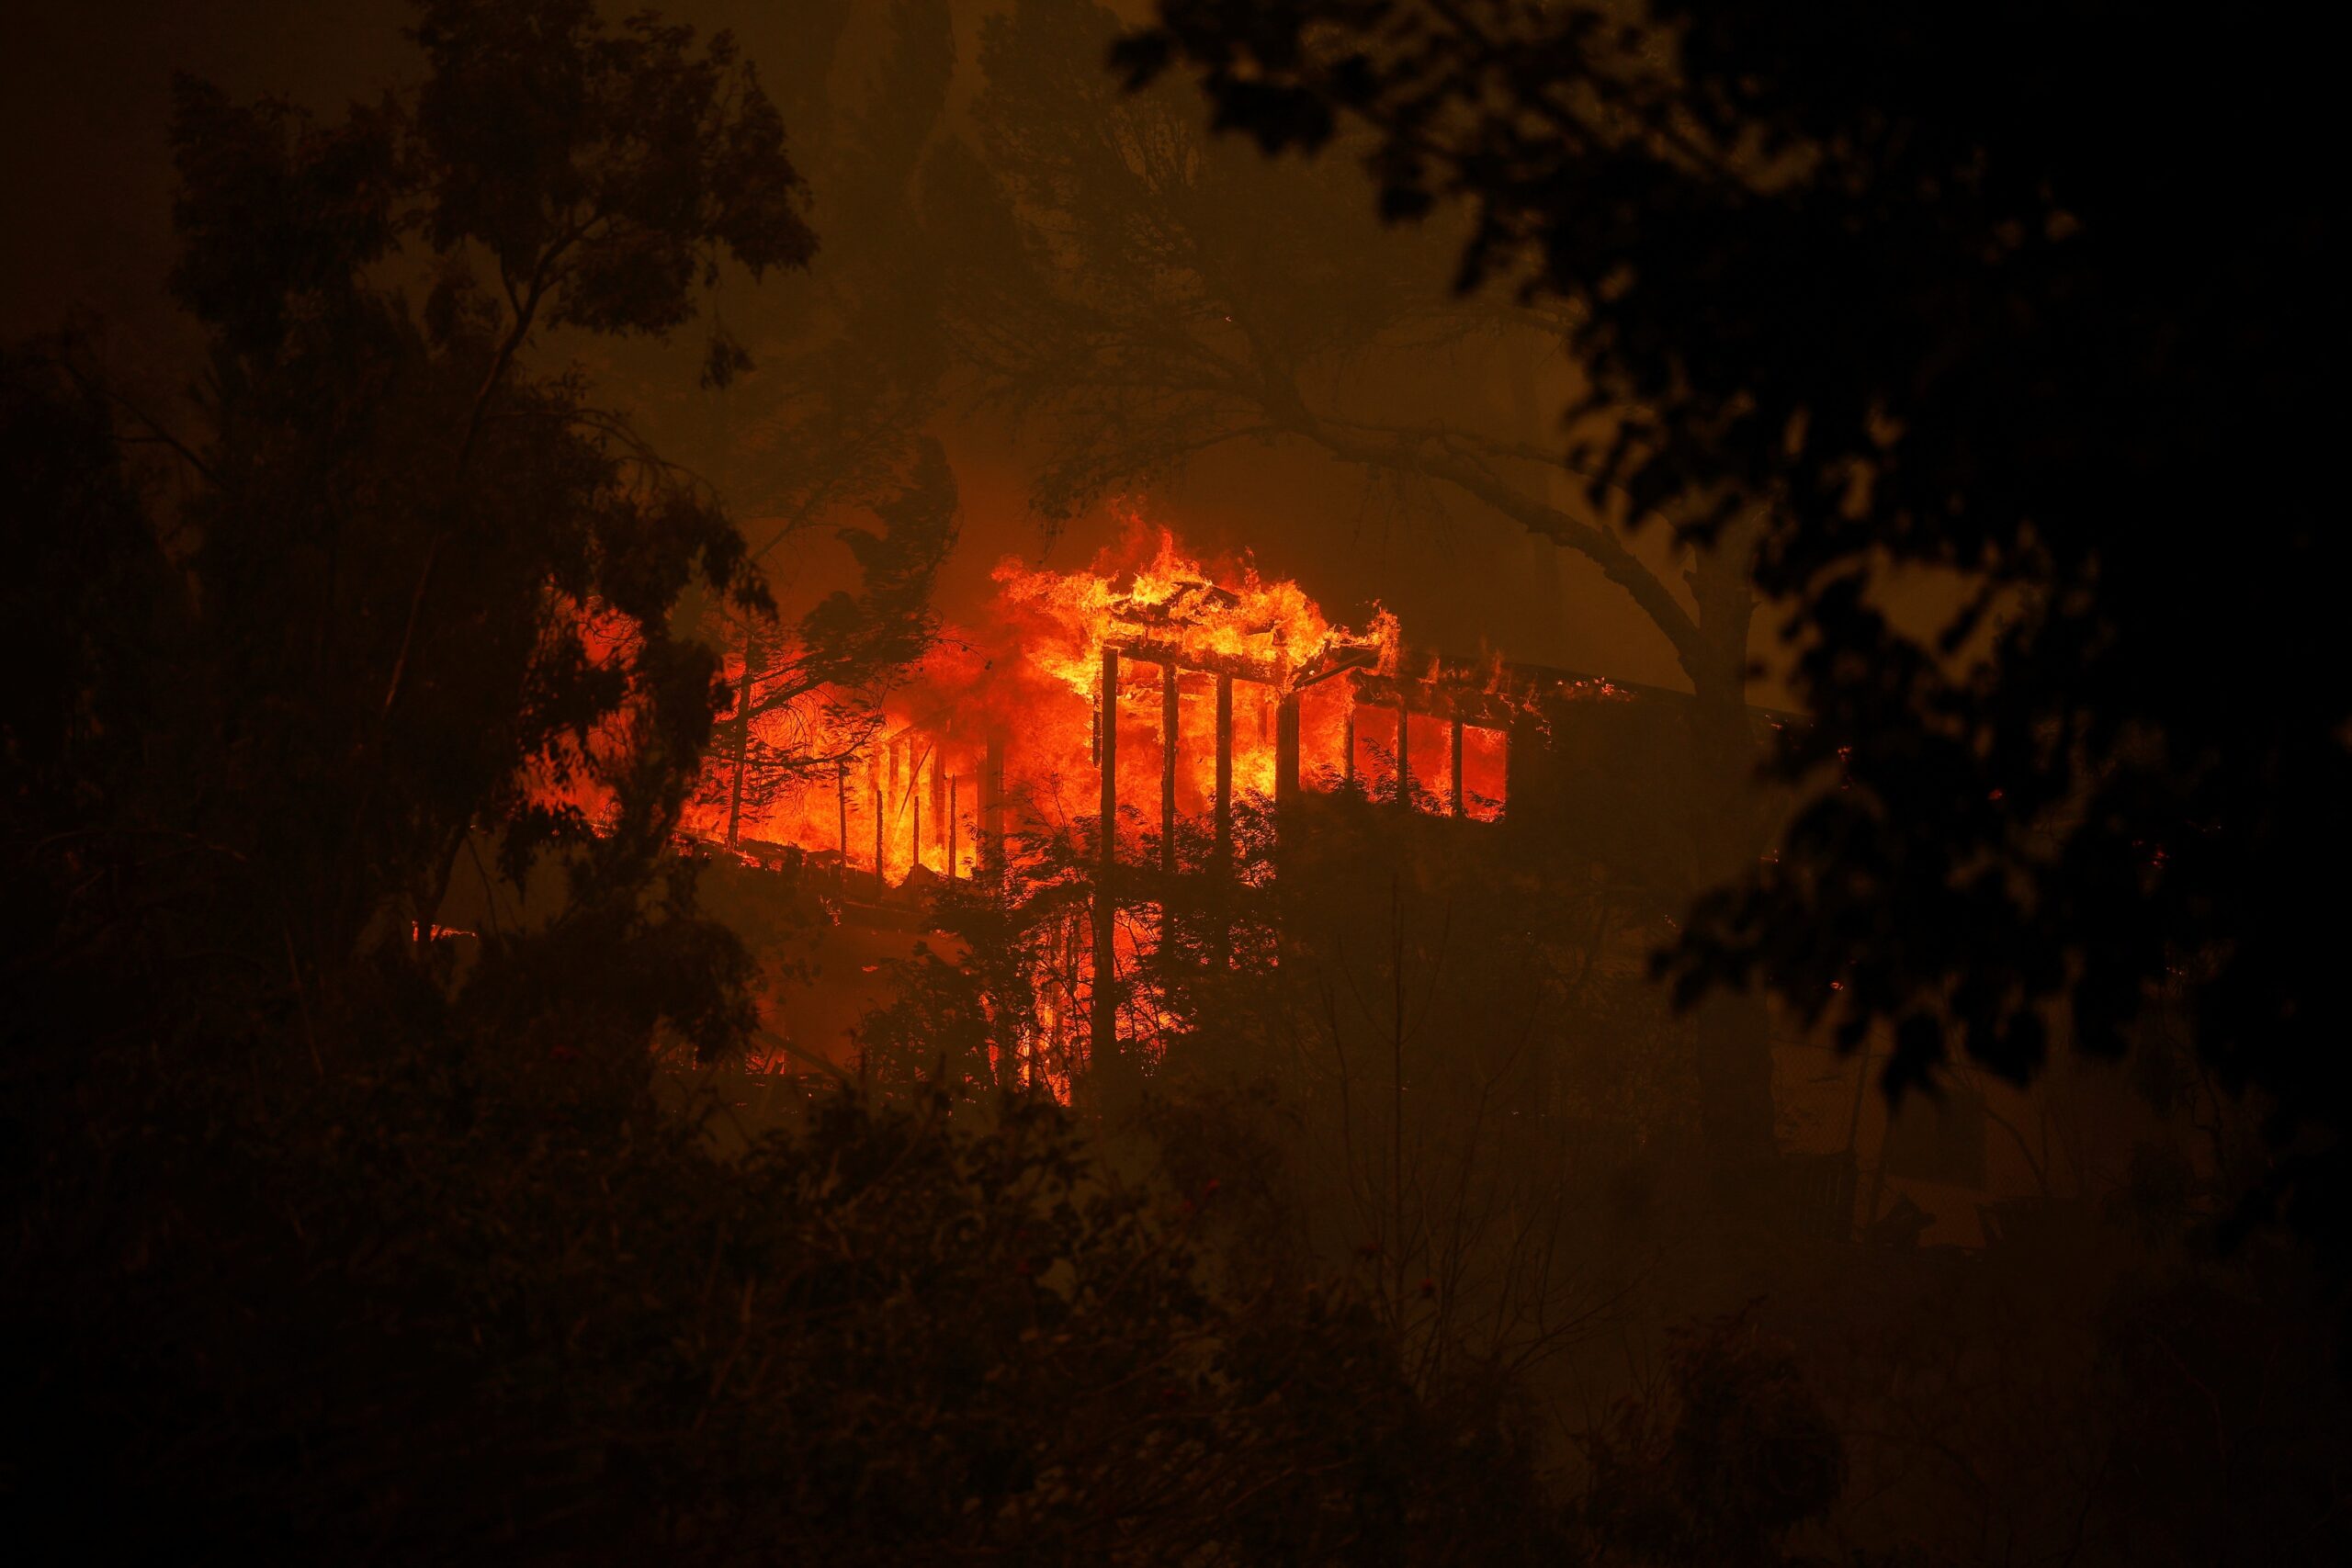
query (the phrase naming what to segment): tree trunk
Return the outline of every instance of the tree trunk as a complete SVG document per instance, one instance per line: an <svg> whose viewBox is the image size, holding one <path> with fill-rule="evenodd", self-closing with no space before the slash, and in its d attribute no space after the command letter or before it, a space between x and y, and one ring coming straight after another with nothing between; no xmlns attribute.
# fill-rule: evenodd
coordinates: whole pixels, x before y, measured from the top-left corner
<svg viewBox="0 0 2352 1568"><path fill-rule="evenodd" d="M747 629L744 649L745 665L738 704L738 715L734 728L734 759L726 840L729 849L739 849L741 810L748 756L748 743L752 690L752 643Z"/></svg>
<svg viewBox="0 0 2352 1568"><path fill-rule="evenodd" d="M1724 526L1712 548L1695 558L1684 579L1697 604L1694 616L1604 520L1572 513L1479 462L1427 443L1377 440L1315 420L1295 399L1278 411L1302 434L1345 460L1416 475L1449 485L1555 545L1582 554L1633 599L1672 644L1694 691L1689 735L1691 820L1688 886L1692 894L1747 872L1764 845L1754 786L1758 754L1746 707L1747 639L1755 608L1750 568L1761 517L1742 517ZM1760 1168L1774 1153L1769 1021L1761 998L1717 992L1705 998L1697 1013L1701 1117L1711 1161L1720 1178L1734 1179ZM1534 462L1550 457L1539 440L1508 456ZM1553 464L1544 461L1545 493L1554 490Z"/></svg>
<svg viewBox="0 0 2352 1568"><path fill-rule="evenodd" d="M1747 705L1747 642L1755 607L1749 570L1755 530L1751 522L1727 527L1713 548L1698 556L1685 578L1698 604L1699 655L1685 663L1695 687L1690 727L1694 891L1741 876L1752 868L1763 847L1761 817L1755 791L1759 751ZM1696 1015L1701 1122L1713 1168L1722 1177L1734 1179L1760 1168L1776 1153L1769 1014L1759 994L1717 989L1702 998Z"/></svg>

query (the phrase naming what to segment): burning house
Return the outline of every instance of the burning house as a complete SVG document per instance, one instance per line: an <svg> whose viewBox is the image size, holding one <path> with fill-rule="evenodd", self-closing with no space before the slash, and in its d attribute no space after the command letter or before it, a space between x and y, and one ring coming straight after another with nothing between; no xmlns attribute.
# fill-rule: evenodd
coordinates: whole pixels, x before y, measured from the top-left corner
<svg viewBox="0 0 2352 1568"><path fill-rule="evenodd" d="M1562 671L1414 651L1394 615L1375 609L1359 627L1334 624L1295 582L1266 581L1246 564L1213 570L1164 533L1129 565L1057 572L1004 562L984 627L953 630L917 675L884 701L881 724L860 744L744 808L740 776L749 735L717 754L686 824L713 854L797 867L826 899L835 929L816 968L866 976L927 929L943 893L1009 902L1039 926L1029 1072L1058 1082L1155 1032L1149 988L1136 977L1156 964L1233 964L1236 914L1273 885L1284 846L1299 852L1334 807L1374 810L1428 833L1504 836L1523 857L1541 829L1545 852L1642 864L1640 823L1660 818L1657 775L1682 723L1677 698ZM823 1006L797 1022L801 1054L840 1055L853 1015ZM1606 842L1577 843L1577 824L1607 824ZM786 712L761 721L811 728L822 719Z"/></svg>

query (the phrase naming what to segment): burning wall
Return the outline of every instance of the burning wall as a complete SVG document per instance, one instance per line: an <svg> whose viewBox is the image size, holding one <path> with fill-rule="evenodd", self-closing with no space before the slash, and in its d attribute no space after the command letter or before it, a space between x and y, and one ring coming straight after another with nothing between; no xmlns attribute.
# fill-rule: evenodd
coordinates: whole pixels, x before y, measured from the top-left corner
<svg viewBox="0 0 2352 1568"><path fill-rule="evenodd" d="M1510 792L1548 802L1559 791L1525 787L1555 762L1551 719L1564 705L1621 707L1623 687L1488 660L1470 665L1410 651L1393 615L1376 611L1361 628L1334 624L1295 582L1264 581L1249 565L1204 566L1164 532L1140 530L1083 570L1057 573L1005 561L979 624L949 631L915 673L875 705L854 694L777 686L735 654L727 680L755 717L748 730L722 722L684 827L708 852L755 862L798 857L835 907L835 933L895 931L910 942L945 878L980 879L1005 897L1013 946L988 1006L1013 1056L988 1071L1068 1095L1091 1064L1130 1071L1181 1030L1157 976L1204 964L1244 970L1276 965L1279 940L1258 895L1272 876L1271 828L1293 794L1345 793L1432 818L1496 822ZM794 1057L843 1060L857 1046L808 1004L777 997L763 1016ZM550 779L551 793L594 813L591 773ZM616 654L599 622L584 614L574 629L592 658ZM870 977L879 960L848 965Z"/></svg>
<svg viewBox="0 0 2352 1568"><path fill-rule="evenodd" d="M1362 630L1333 624L1295 581L1266 581L1247 565L1212 570L1164 533L1140 535L1084 570L1056 573L1006 561L996 571L997 594L982 625L951 631L914 679L885 698L882 728L844 763L808 773L741 813L736 839L754 854L790 846L818 863L841 868L852 896L981 870L984 848L1026 833L1072 830L1102 815L1107 791L1116 807L1118 858L1175 853L1170 826L1227 820L1234 803L1272 802L1291 787L1327 791L1353 787L1427 811L1491 820L1502 813L1509 728L1517 712L1498 663L1472 669L1407 656L1395 617L1378 611ZM826 753L822 697L762 717L756 737L771 750ZM735 755L721 742L687 822L700 836L725 840Z"/></svg>

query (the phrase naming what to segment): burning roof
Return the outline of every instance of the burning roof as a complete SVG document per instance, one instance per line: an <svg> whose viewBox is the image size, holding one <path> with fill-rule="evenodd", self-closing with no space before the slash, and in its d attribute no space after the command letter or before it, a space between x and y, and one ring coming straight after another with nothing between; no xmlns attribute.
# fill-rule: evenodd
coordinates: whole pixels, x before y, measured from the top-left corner
<svg viewBox="0 0 2352 1568"><path fill-rule="evenodd" d="M1498 736L1479 738L1469 750L1496 754L1465 791L1450 775L1457 750L1435 737L1382 737L1378 721L1358 735L1353 710L1367 702L1498 729L1510 722L1511 703L1497 662L1475 668L1419 660L1409 674L1396 617L1376 607L1360 629L1334 623L1296 581L1266 580L1248 564L1214 571L1160 530L1144 556L1062 572L1007 559L993 573L997 592L981 625L952 629L916 679L886 698L883 729L848 765L798 781L744 816L742 837L788 846L894 886L920 865L937 874L972 875L990 811L1049 827L1100 815L1103 671L1113 671L1116 800L1147 822L1169 807L1186 817L1207 814L1216 795L1215 705L1224 682L1231 793L1271 799L1277 792L1283 708L1297 709L1299 767L1306 787L1335 787L1351 779L1393 789L1398 738L1419 742L1413 784L1475 815L1498 815L1502 787ZM689 825L712 834L731 760L721 746ZM808 729L812 715L765 717Z"/></svg>

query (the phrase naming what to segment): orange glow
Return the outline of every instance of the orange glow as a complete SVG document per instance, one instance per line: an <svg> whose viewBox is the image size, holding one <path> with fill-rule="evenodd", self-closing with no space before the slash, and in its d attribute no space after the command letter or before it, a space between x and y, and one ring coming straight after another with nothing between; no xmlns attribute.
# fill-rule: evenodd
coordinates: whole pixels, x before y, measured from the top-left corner
<svg viewBox="0 0 2352 1568"><path fill-rule="evenodd" d="M1474 670L1405 655L1396 618L1374 605L1358 629L1334 623L1295 581L1264 580L1247 560L1211 566L1133 513L1125 538L1082 569L1057 572L1007 558L994 570L995 596L977 626L948 629L911 679L882 696L819 689L758 716L749 744L723 714L681 828L706 852L733 852L752 863L799 858L847 905L865 904L982 875L989 843L1027 906L1020 939L1030 995L1013 1029L1019 1060L994 1064L1000 1077L1067 1095L1084 1065L1092 1023L1091 874L1069 878L1100 856L1102 683L1106 652L1114 655L1115 856L1126 868L1204 873L1214 860L1219 686L1229 690L1235 839L1276 799L1284 706L1295 705L1298 788L1325 794L1352 787L1373 801L1395 805L1400 716L1415 811L1494 821L1503 813L1510 724L1527 715L1493 660ZM1119 1037L1148 1053L1174 1023L1142 980L1162 940L1162 916L1139 886L1116 909L1111 947L1122 993ZM583 637L597 659L626 653L583 615ZM744 664L739 649L722 661L722 681L741 697ZM1165 786L1172 785L1175 848L1163 841ZM1262 858L1238 873L1246 884L1265 875Z"/></svg>
<svg viewBox="0 0 2352 1568"><path fill-rule="evenodd" d="M1006 836L1089 832L1100 810L1099 730L1104 649L1117 653L1117 852L1124 861L1158 859L1167 767L1167 664L1176 665L1176 819L1198 824L1216 809L1216 693L1224 676L1232 693L1232 800L1265 803L1275 797L1280 708L1288 695L1298 702L1298 782L1305 790L1335 791L1351 780L1373 799L1397 799L1397 698L1360 699L1360 676L1402 690L1398 619L1374 605L1362 630L1336 625L1296 582L1266 580L1246 562L1212 567L1131 512L1125 541L1074 572L1002 561L986 626L951 627L915 676L871 708L837 691L818 691L754 722L752 753L820 760L797 771L755 761L735 836L750 859L792 850L821 867L845 867L849 896L878 896L919 877L973 877L980 868L990 732L1002 749L1002 792L994 818ZM1452 724L1418 700L1406 741L1416 809L1452 812ZM724 841L735 806L736 732L723 717L684 826L700 840ZM1480 821L1499 818L1508 746L1498 728L1463 726L1463 811ZM741 685L739 652L723 668L730 690ZM1437 692L1435 660L1418 679ZM1469 686L1499 689L1491 669Z"/></svg>
<svg viewBox="0 0 2352 1568"><path fill-rule="evenodd" d="M1464 814L1476 820L1494 822L1502 816L1508 768L1508 740L1505 732L1490 728L1464 727L1463 754Z"/></svg>
<svg viewBox="0 0 2352 1568"><path fill-rule="evenodd" d="M756 721L753 741L767 753L849 759L809 770L745 801L737 838L755 853L789 847L823 867L846 865L852 895L896 888L915 875L970 877L978 871L988 734L995 729L1004 749L1001 820L1007 834L1073 830L1099 816L1099 690L1105 648L1118 651L1115 754L1121 859L1158 856L1165 759L1166 664L1176 663L1175 803L1180 822L1197 822L1215 811L1218 676L1230 679L1233 799L1270 801L1275 793L1279 709L1286 694L1299 698L1301 787L1328 792L1342 784L1355 671L1394 677L1401 646L1396 617L1375 607L1361 631L1334 624L1295 581L1264 580L1247 562L1215 569L1186 551L1170 534L1131 517L1128 538L1081 570L1054 571L1007 558L994 572L998 592L982 626L951 629L914 679L882 700L878 723L860 744L843 694L822 691ZM700 839L724 840L730 809L736 738L723 718L684 826ZM1445 810L1445 722L1428 718L1439 739L1415 770L1424 809ZM1358 730L1359 778L1394 775L1366 765L1367 733L1395 735L1393 709ZM724 675L731 689L741 682L741 656L729 656ZM882 877L875 886L877 813Z"/></svg>

